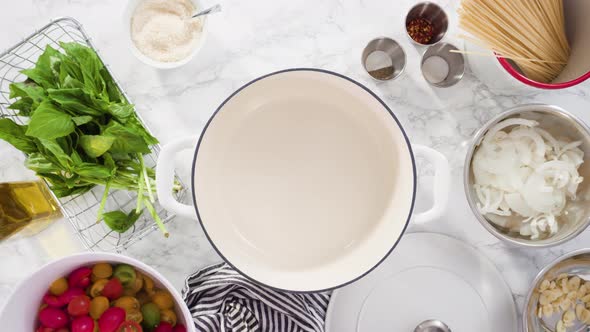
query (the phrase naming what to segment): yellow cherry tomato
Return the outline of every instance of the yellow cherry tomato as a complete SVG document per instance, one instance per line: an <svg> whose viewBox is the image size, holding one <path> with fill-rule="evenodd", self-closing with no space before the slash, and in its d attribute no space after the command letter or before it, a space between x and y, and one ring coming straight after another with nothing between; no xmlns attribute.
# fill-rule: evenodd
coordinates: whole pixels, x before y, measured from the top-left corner
<svg viewBox="0 0 590 332"><path fill-rule="evenodd" d="M123 295L128 296L136 296L137 293L142 289L143 285L143 278L140 273L136 271L137 276L133 282L131 284L124 288Z"/></svg>
<svg viewBox="0 0 590 332"><path fill-rule="evenodd" d="M136 270L136 274L137 276L134 282L131 286L131 287L136 293L140 291L142 288L144 283L143 274Z"/></svg>
<svg viewBox="0 0 590 332"><path fill-rule="evenodd" d="M113 272L112 266L110 264L106 263L99 263L95 265L94 265L92 269L92 276L96 278L97 280L100 279L107 279L112 276Z"/></svg>
<svg viewBox="0 0 590 332"><path fill-rule="evenodd" d="M136 297L141 305L143 305L151 301L151 299L149 295L144 291L141 291L136 294Z"/></svg>
<svg viewBox="0 0 590 332"><path fill-rule="evenodd" d="M151 295L152 302L156 304L161 310L167 309L171 309L174 305L174 301L170 293L164 290L156 290L152 296Z"/></svg>
<svg viewBox="0 0 590 332"><path fill-rule="evenodd" d="M125 296L135 297L137 293L132 289L130 288L124 288L123 291L122 295Z"/></svg>
<svg viewBox="0 0 590 332"><path fill-rule="evenodd" d="M127 312L126 315L126 320L129 320L134 321L138 323L141 323L143 319L143 316L140 310L135 310L137 311Z"/></svg>
<svg viewBox="0 0 590 332"><path fill-rule="evenodd" d="M140 304L138 300L134 297L130 296L122 296L114 302L114 307L118 307L123 309L128 313L140 310Z"/></svg>
<svg viewBox="0 0 590 332"><path fill-rule="evenodd" d="M98 296L98 297L93 298L90 303L89 312L90 316L95 320L99 319L102 314L108 309L110 305L109 301L106 297L102 296Z"/></svg>
<svg viewBox="0 0 590 332"><path fill-rule="evenodd" d="M143 288L148 295L152 296L154 292L154 283L152 279L146 275L144 274L142 274L143 282Z"/></svg>
<svg viewBox="0 0 590 332"><path fill-rule="evenodd" d="M53 295L59 296L60 295L64 293L68 288L68 284L67 280L63 277L58 279L57 279L51 284L49 288L49 292Z"/></svg>
<svg viewBox="0 0 590 332"><path fill-rule="evenodd" d="M170 309L166 309L161 311L161 321L164 321L169 323L173 326L175 326L177 321L177 319L176 315L174 311Z"/></svg>
<svg viewBox="0 0 590 332"><path fill-rule="evenodd" d="M108 281L107 279L100 279L96 281L92 284L89 293L92 298L100 296L102 291L104 287Z"/></svg>

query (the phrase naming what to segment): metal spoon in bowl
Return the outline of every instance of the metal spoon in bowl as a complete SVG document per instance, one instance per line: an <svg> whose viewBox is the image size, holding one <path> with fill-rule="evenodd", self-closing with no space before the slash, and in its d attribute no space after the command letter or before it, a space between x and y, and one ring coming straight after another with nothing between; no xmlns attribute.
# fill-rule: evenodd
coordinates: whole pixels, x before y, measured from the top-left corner
<svg viewBox="0 0 590 332"><path fill-rule="evenodd" d="M207 9L201 11L191 17L191 18L195 18L197 17L206 15L219 12L220 10L221 12L221 5L219 4L217 4Z"/></svg>
<svg viewBox="0 0 590 332"><path fill-rule="evenodd" d="M442 321L438 320L426 320L418 325L415 329L414 332L451 332L450 328L444 323Z"/></svg>

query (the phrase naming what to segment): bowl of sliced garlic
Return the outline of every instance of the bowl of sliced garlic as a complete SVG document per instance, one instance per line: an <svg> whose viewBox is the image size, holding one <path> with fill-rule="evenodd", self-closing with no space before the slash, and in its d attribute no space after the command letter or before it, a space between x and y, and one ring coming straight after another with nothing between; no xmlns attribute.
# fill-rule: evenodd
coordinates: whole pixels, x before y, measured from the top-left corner
<svg viewBox="0 0 590 332"><path fill-rule="evenodd" d="M474 214L484 227L499 239L518 246L531 247L547 247L563 243L575 237L585 229L590 222L590 161L590 130L584 122L559 107L541 104L530 104L515 107L493 118L477 132L466 156L464 171L464 187L468 202Z"/></svg>
<svg viewBox="0 0 590 332"><path fill-rule="evenodd" d="M523 319L523 332L549 331L560 332L586 331L590 323L590 249L580 249L562 256L541 270L533 282L525 301L522 319Z"/></svg>

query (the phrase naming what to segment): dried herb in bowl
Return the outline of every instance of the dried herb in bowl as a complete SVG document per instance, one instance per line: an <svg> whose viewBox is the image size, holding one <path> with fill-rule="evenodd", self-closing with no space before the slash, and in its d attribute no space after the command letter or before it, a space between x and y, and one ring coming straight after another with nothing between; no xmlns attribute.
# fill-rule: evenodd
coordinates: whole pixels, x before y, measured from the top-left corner
<svg viewBox="0 0 590 332"><path fill-rule="evenodd" d="M97 185L105 185L104 194L99 207L98 220L104 217L106 224L116 232L125 232L138 218L145 206L164 234L168 237L168 232L153 207L155 187L155 171L144 164L143 155L150 153L150 146L159 143L144 127L136 116L133 105L129 104L96 54L92 49L78 43L60 43L63 53L48 45L33 68L20 71L28 78L23 82L10 84L10 98L18 99L7 108L19 111L18 116L29 119L27 125L20 125L8 118L0 119L0 137L27 155L26 166L45 179L56 196L61 197L84 193ZM137 192L136 209L128 214L118 211L103 213L110 188Z"/></svg>

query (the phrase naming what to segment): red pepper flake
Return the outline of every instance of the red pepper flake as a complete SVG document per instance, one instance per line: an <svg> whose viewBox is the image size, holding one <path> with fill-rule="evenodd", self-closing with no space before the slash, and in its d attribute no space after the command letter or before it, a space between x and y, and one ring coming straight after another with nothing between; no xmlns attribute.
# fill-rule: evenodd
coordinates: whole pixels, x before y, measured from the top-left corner
<svg viewBox="0 0 590 332"><path fill-rule="evenodd" d="M423 44L427 44L431 41L434 36L434 27L432 23L428 20L423 18L415 18L408 23L406 27L408 33L412 39L418 43Z"/></svg>

